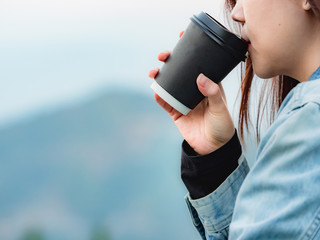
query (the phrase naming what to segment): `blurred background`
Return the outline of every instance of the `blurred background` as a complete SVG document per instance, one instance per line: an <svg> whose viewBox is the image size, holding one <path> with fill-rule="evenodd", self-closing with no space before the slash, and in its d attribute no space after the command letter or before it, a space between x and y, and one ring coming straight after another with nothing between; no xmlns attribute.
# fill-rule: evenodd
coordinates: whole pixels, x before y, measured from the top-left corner
<svg viewBox="0 0 320 240"><path fill-rule="evenodd" d="M1 0L0 5L0 198L0 240L89 240L200 239L192 224L184 199L187 192L180 178L180 147L182 139L169 117L153 100L153 93L150 87L152 80L148 78L148 70L162 66L156 59L159 52L172 49L178 40L179 32L185 29L192 15L204 10L224 23L223 1L219 0L165 0L161 1L149 0ZM223 82L231 111L233 110L239 85L239 69L235 69Z"/></svg>

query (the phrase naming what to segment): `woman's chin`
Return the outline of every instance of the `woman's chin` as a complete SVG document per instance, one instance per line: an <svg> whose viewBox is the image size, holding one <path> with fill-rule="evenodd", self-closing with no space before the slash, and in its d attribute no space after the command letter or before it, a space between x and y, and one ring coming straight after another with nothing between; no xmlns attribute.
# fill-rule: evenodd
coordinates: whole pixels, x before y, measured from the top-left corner
<svg viewBox="0 0 320 240"><path fill-rule="evenodd" d="M268 69L263 66L259 68L260 67L258 67L253 64L253 70L256 76L257 76L262 79L269 79L274 77L278 75L280 75L275 72L276 71L271 71L271 69Z"/></svg>

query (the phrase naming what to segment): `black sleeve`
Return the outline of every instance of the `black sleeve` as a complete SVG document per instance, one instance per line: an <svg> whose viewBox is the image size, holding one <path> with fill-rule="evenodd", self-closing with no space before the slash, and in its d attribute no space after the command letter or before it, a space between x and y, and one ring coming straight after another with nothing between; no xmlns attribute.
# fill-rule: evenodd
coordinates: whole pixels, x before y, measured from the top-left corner
<svg viewBox="0 0 320 240"><path fill-rule="evenodd" d="M217 150L207 155L199 156L185 140L182 145L181 168L181 177L192 199L199 199L209 194L219 187L223 182L238 166L238 160L242 153L241 145L236 132L230 141Z"/></svg>

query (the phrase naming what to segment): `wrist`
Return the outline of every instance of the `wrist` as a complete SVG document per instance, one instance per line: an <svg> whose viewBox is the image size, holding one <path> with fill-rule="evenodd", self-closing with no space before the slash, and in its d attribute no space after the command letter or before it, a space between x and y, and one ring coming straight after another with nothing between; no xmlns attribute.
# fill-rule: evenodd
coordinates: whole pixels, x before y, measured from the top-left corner
<svg viewBox="0 0 320 240"><path fill-rule="evenodd" d="M199 156L191 147L186 141L183 142L182 147L181 177L187 188L190 193L190 196L194 199L200 198L205 196L213 191L236 169L238 165L238 160L242 152L240 143L237 135L235 131L234 136L227 143L217 150L206 155Z"/></svg>
<svg viewBox="0 0 320 240"><path fill-rule="evenodd" d="M196 147L193 148L197 155L207 155L215 151L216 151L222 147L226 144L232 139L236 132L235 128L232 128L234 129L227 134L226 134L222 137L215 137L213 138L208 136L208 138L206 135L206 140L200 146Z"/></svg>

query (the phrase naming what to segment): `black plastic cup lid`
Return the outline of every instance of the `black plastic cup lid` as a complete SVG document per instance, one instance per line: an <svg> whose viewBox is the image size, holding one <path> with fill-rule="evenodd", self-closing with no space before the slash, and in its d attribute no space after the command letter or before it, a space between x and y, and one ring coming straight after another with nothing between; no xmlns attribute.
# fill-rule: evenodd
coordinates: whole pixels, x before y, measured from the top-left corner
<svg viewBox="0 0 320 240"><path fill-rule="evenodd" d="M220 45L227 49L236 57L240 60L244 61L246 57L246 53L248 49L248 44L236 35L231 32L216 20L207 13L202 12L190 18L193 22L199 26L206 34L214 40Z"/></svg>

